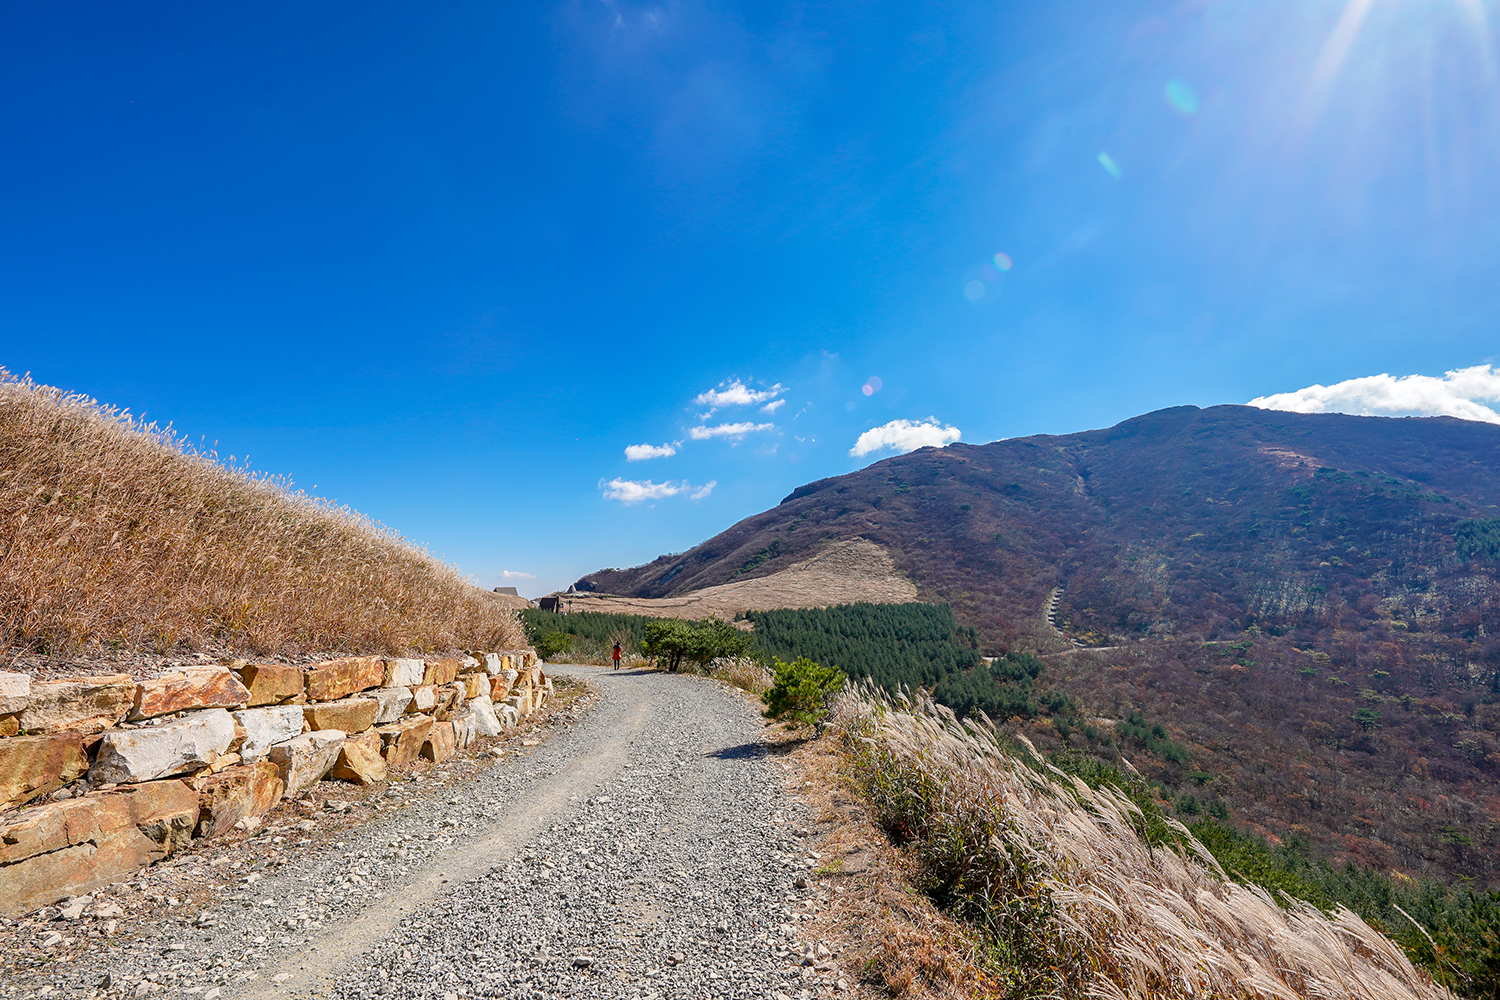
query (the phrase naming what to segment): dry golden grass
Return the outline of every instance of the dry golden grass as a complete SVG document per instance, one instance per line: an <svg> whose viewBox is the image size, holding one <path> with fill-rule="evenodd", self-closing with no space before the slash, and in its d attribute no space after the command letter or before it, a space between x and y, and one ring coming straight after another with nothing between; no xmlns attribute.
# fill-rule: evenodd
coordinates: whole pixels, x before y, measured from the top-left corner
<svg viewBox="0 0 1500 1000"><path fill-rule="evenodd" d="M1179 826L1186 852L1148 845L1135 833L1136 806L1110 789L1095 790L1045 765L1027 766L1002 750L993 730L974 722L958 723L946 709L893 704L871 689L854 689L840 694L834 712L858 781L885 826L911 845L934 891L987 930L998 965L992 995L1133 998L1237 997L1384 1000L1452 997L1411 964L1399 948L1346 909L1329 915L1299 902L1280 907L1262 891L1229 881L1206 850Z"/></svg>
<svg viewBox="0 0 1500 1000"><path fill-rule="evenodd" d="M220 646L259 654L327 652L420 652L462 648L495 649L526 645L513 611L401 537L346 508L308 497L280 481L225 466L185 444L175 434L83 397L19 379L0 368L0 649L63 655L93 646L163 651Z"/></svg>

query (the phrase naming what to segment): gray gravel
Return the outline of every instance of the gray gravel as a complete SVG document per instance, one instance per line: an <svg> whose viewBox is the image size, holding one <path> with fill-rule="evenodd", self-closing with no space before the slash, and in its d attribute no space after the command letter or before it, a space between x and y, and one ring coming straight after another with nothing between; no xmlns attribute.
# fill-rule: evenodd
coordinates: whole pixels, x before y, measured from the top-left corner
<svg viewBox="0 0 1500 1000"><path fill-rule="evenodd" d="M328 849L287 853L281 866L251 873L194 918L164 924L132 942L92 949L7 995L348 998L765 997L827 995L843 987L819 942L803 941L797 925L821 905L804 874L818 861L803 846L805 814L765 752L762 721L740 696L705 678L561 666L556 671L586 678L602 691L596 707L518 760L507 760L429 802L377 816ZM419 785L396 785L385 793L394 803Z"/></svg>

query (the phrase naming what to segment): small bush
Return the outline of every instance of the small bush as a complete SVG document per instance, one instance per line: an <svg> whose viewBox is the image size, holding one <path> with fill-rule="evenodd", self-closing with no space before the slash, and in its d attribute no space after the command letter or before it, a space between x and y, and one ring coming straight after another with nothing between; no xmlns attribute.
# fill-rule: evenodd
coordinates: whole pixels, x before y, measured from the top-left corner
<svg viewBox="0 0 1500 1000"><path fill-rule="evenodd" d="M554 631L541 636L536 642L536 649L539 656L546 660L550 660L554 657L567 652L572 648L572 637L562 631Z"/></svg>
<svg viewBox="0 0 1500 1000"><path fill-rule="evenodd" d="M775 658L773 669L774 684L761 698L767 706L764 716L774 719L789 718L799 723L809 725L816 723L827 714L830 700L844 684L845 676L840 669L823 667L804 656L789 663Z"/></svg>

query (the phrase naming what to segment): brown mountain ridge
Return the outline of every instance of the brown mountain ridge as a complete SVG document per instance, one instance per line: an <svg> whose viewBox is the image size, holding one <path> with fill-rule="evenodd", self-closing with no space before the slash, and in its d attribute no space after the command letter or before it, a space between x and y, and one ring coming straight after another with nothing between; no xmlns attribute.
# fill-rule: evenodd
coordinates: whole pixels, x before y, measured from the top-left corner
<svg viewBox="0 0 1500 1000"><path fill-rule="evenodd" d="M1450 418L1375 418L1222 407L1172 407L1106 429L925 449L800 487L773 509L750 517L692 549L636 568L592 573L577 588L638 597L668 597L772 573L807 558L827 542L862 537L883 546L926 599L950 602L961 623L977 627L989 655L1020 648L1050 655L1043 681L1065 690L1105 726L1138 710L1191 751L1192 763L1134 757L1153 777L1231 805L1236 818L1272 836L1305 833L1338 854L1381 866L1463 875L1496 885L1500 839L1500 589L1500 427ZM1031 733L1045 740L1083 742L1080 733ZM1047 621L1046 606L1055 592L1058 631Z"/></svg>

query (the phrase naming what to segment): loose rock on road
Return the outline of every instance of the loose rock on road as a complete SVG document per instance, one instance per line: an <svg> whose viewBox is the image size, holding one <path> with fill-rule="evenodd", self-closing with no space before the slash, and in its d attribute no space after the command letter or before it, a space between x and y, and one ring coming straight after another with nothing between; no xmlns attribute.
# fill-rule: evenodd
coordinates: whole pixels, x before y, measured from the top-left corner
<svg viewBox="0 0 1500 1000"><path fill-rule="evenodd" d="M280 870L220 899L178 938L116 953L79 956L74 972L97 982L108 972L112 996L142 975L141 960L187 962L203 970L195 990L184 975L172 995L234 998L467 998L471 997L770 998L832 983L837 974L813 975L793 921L810 906L804 878L810 860L797 839L804 807L783 789L783 775L767 758L764 724L740 695L704 678L567 666L555 670L587 679L602 691L598 706L520 760L502 762L433 801L373 819L336 844L288 856Z"/></svg>

